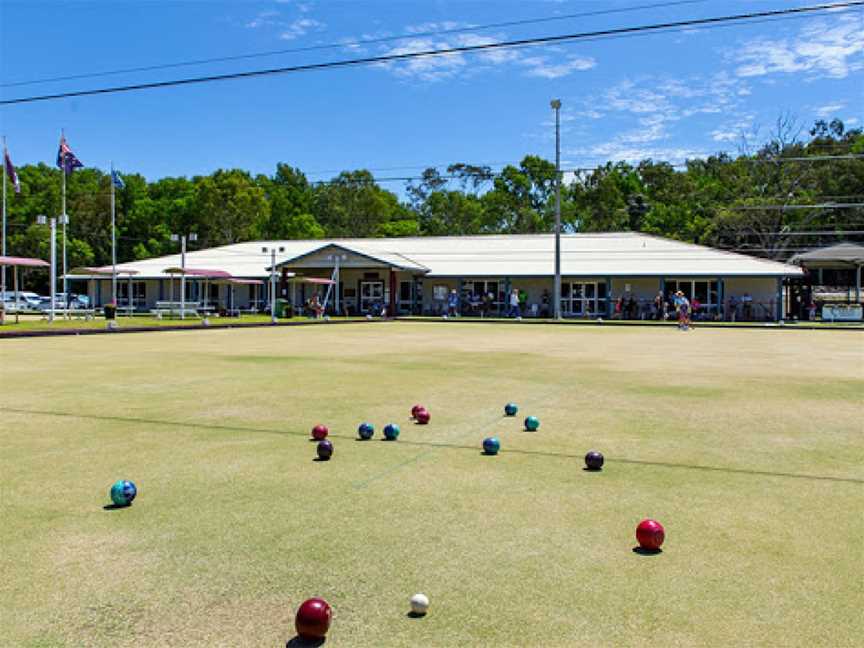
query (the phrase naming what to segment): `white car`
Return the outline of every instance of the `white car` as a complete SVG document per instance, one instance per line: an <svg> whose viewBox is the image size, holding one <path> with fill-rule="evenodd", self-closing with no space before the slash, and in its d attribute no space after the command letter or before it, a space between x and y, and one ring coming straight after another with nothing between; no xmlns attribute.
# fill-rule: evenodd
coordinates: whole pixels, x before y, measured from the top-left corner
<svg viewBox="0 0 864 648"><path fill-rule="evenodd" d="M42 298L36 293L30 292L19 292L17 296L17 305L21 312L30 311L35 311L39 310L39 306ZM13 312L16 306L16 297L14 291L7 291L4 302L7 312Z"/></svg>

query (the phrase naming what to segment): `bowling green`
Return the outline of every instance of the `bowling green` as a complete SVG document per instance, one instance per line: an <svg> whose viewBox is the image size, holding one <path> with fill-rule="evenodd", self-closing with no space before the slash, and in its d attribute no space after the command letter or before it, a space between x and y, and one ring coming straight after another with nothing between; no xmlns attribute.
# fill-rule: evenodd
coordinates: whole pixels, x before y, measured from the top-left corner
<svg viewBox="0 0 864 648"><path fill-rule="evenodd" d="M365 647L484 646L853 646L864 636L864 335L854 331L715 330L427 322L426 321L0 340L0 645L25 647L284 646L293 639L293 612L306 597L323 596L335 609L327 646ZM667 529L661 555L635 554L635 525L650 516ZM104 510L112 481L134 480L139 496L128 509ZM318 422L328 425L336 451L330 462L318 462L308 431ZM409 597L419 591L430 596L430 614L421 620L407 617ZM583 472L583 455L594 448L607 457L602 473ZM414 426L407 418L414 403L429 407L430 425ZM500 455L480 454L486 435L500 438ZM375 423L373 440L354 440L361 421ZM398 442L380 440L387 422L402 426ZM529 414L541 419L538 432L523 432L521 421ZM515 419L502 416L508 400L521 407Z"/></svg>

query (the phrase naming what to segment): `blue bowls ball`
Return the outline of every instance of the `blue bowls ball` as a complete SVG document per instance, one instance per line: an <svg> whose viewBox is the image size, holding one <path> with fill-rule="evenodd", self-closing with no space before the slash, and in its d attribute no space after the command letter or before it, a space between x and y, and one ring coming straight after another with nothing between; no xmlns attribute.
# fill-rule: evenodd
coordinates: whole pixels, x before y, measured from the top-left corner
<svg viewBox="0 0 864 648"><path fill-rule="evenodd" d="M500 440L496 437L489 437L483 440L483 449L485 454L490 455L495 455L499 452L500 448Z"/></svg>
<svg viewBox="0 0 864 648"><path fill-rule="evenodd" d="M525 429L532 432L537 430L540 426L540 422L538 418L534 416L528 416L524 422Z"/></svg>
<svg viewBox="0 0 864 648"><path fill-rule="evenodd" d="M317 447L317 454L319 459L323 461L327 461L332 457L334 450L334 446L330 440L325 439L318 442Z"/></svg>
<svg viewBox="0 0 864 648"><path fill-rule="evenodd" d="M398 438L400 431L399 425L392 423L385 425L383 432L385 439L389 441L394 441Z"/></svg>
<svg viewBox="0 0 864 648"><path fill-rule="evenodd" d="M360 439L365 440L371 439L374 434L374 427L371 423L367 422L362 422L358 428L358 434Z"/></svg>
<svg viewBox="0 0 864 648"><path fill-rule="evenodd" d="M518 406L514 403L506 403L504 410L506 416L515 416L518 411Z"/></svg>
<svg viewBox="0 0 864 648"><path fill-rule="evenodd" d="M110 492L110 496L113 503L117 506L129 506L135 498L137 494L137 488L133 482L126 480L119 480L112 485Z"/></svg>

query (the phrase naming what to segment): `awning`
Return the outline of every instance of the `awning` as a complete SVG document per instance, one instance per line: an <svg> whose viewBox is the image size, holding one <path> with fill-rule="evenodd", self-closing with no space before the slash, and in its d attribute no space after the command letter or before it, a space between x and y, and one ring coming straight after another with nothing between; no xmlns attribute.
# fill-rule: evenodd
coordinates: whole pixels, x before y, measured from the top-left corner
<svg viewBox="0 0 864 648"><path fill-rule="evenodd" d="M234 285L262 285L265 283L263 280L251 279L245 279L230 277L231 278L217 279L212 283Z"/></svg>
<svg viewBox="0 0 864 648"><path fill-rule="evenodd" d="M113 273L111 267L77 267L71 269L67 274L67 278L74 275L83 276L112 276ZM118 268L116 272L117 276L133 276L138 274L138 271L134 270L126 270Z"/></svg>
<svg viewBox="0 0 864 648"><path fill-rule="evenodd" d="M291 281L298 281L304 283L314 284L321 285L335 285L335 280L328 279L324 278L308 277L296 277L296 276L291 279Z"/></svg>
<svg viewBox="0 0 864 648"><path fill-rule="evenodd" d="M176 274L206 278L215 278L228 279L233 278L231 274L224 270L212 269L190 268L172 267L164 270L161 272L168 274Z"/></svg>
<svg viewBox="0 0 864 648"><path fill-rule="evenodd" d="M789 262L811 267L818 267L819 265L836 264L847 264L851 266L864 265L864 246L851 243L843 243L835 245L816 249L793 256Z"/></svg>
<svg viewBox="0 0 864 648"><path fill-rule="evenodd" d="M0 256L0 266L15 267L49 267L49 263L40 259L33 258L6 256Z"/></svg>

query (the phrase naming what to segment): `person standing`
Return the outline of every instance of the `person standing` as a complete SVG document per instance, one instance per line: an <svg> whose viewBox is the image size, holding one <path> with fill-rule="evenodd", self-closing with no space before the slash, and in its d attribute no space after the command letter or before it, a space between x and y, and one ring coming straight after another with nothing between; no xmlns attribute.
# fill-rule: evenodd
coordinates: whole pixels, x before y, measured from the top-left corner
<svg viewBox="0 0 864 648"><path fill-rule="evenodd" d="M753 308L752 310L753 299L749 292L745 292L741 299L742 309L742 319L745 321L751 321L753 314Z"/></svg>
<svg viewBox="0 0 864 648"><path fill-rule="evenodd" d="M489 317L492 313L494 298L493 294L490 292L488 292L483 295L482 302L482 313L484 317Z"/></svg>
<svg viewBox="0 0 864 648"><path fill-rule="evenodd" d="M689 301L682 291L679 290L675 296L675 303L678 316L678 324L679 330L688 330L690 323L690 318L689 314L690 308L690 303Z"/></svg>
<svg viewBox="0 0 864 648"><path fill-rule="evenodd" d="M458 315L459 297L456 290L452 289L448 297L448 316L456 317Z"/></svg>
<svg viewBox="0 0 864 648"><path fill-rule="evenodd" d="M665 308L664 297L662 291L659 291L654 300L654 317L658 320L665 319Z"/></svg>
<svg viewBox="0 0 864 648"><path fill-rule="evenodd" d="M516 319L521 319L520 300L519 290L517 288L513 288L509 297L509 304L508 317L513 317Z"/></svg>

